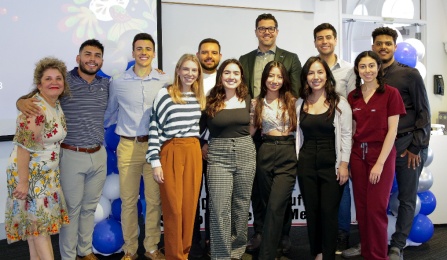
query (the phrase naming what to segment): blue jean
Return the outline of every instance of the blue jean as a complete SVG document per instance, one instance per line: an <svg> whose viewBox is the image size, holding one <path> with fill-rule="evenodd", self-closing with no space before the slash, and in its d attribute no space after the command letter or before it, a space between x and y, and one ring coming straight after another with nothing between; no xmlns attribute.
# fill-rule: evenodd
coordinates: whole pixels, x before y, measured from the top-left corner
<svg viewBox="0 0 447 260"><path fill-rule="evenodd" d="M349 234L350 230L351 218L351 196L349 184L350 180L350 178L343 189L342 197L340 203L338 217L338 229Z"/></svg>

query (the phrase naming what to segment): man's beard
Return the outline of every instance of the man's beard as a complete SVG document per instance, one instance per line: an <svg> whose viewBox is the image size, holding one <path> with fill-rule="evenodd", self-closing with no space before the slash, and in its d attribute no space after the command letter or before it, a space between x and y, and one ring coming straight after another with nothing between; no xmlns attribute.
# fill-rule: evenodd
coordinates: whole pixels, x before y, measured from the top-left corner
<svg viewBox="0 0 447 260"><path fill-rule="evenodd" d="M97 68L97 70L93 71L94 72L87 70L84 66L86 65L81 65L80 63L79 67L80 71L88 75L96 75L96 74L100 69L99 65Z"/></svg>

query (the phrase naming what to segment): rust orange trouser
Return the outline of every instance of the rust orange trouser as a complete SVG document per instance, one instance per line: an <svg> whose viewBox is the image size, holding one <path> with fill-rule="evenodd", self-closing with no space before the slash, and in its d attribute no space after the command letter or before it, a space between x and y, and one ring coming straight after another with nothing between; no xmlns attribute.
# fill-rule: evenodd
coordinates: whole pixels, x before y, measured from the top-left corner
<svg viewBox="0 0 447 260"><path fill-rule="evenodd" d="M161 148L160 159L163 171L164 183L160 185L160 192L162 204L164 233L164 237L165 253L166 259L187 259L191 245L194 222L202 175L202 159L199 141L197 138L174 138L165 142Z"/></svg>

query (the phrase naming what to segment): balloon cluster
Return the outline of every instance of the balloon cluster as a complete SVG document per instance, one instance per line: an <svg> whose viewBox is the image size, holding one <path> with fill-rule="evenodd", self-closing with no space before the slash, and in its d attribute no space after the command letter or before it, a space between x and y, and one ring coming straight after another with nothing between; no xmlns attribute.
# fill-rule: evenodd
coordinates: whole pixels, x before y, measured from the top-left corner
<svg viewBox="0 0 447 260"><path fill-rule="evenodd" d="M422 78L424 79L426 75L426 68L421 61L425 55L425 47L423 43L419 40L414 38L410 38L402 42L397 43L397 48L394 54L395 60L410 67L417 69L421 75Z"/></svg>
<svg viewBox="0 0 447 260"><path fill-rule="evenodd" d="M433 193L429 190L433 184L433 176L431 172L427 167L433 162L433 152L431 148L428 148L427 160L425 161L423 169L419 178L418 193L417 192L416 204L413 223L409 236L407 240L407 245L416 246L429 240L433 236L434 228L432 221L427 216L435 210L436 206L436 199ZM388 239L391 240L391 235L395 232L396 220L398 213L399 204L398 195L399 197L397 183L395 179L392 187L390 201L389 200L388 223Z"/></svg>
<svg viewBox="0 0 447 260"><path fill-rule="evenodd" d="M95 212L95 224L93 232L93 245L94 253L105 255L109 255L114 253L121 252L124 242L121 224L121 201L120 196L119 173L117 165L117 156L116 151L120 138L115 132L116 125L113 125L105 130L105 143L107 154L107 175L101 196ZM138 215L139 215L146 211L142 209L146 204L142 195L140 200L137 201ZM145 188L141 188L142 182L140 188L140 196Z"/></svg>

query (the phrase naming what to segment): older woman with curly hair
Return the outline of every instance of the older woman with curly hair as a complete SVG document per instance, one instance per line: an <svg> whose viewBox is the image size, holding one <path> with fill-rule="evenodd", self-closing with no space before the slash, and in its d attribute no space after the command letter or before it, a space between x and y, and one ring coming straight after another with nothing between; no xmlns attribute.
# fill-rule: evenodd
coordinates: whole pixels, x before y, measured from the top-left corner
<svg viewBox="0 0 447 260"><path fill-rule="evenodd" d="M27 116L22 113L18 114L16 133L13 140L14 147L8 162L7 170L7 187L8 193L5 216L5 226L8 244L21 240L28 240L30 259L54 259L51 241L49 235L58 234L61 226L69 223L66 205L60 184L59 161L60 145L67 133L64 115L58 100L60 96L70 93L66 79L66 67L63 62L55 58L47 57L37 62L34 74L34 83L36 87L28 96L38 99L37 105L41 108L41 114L36 116Z"/></svg>

